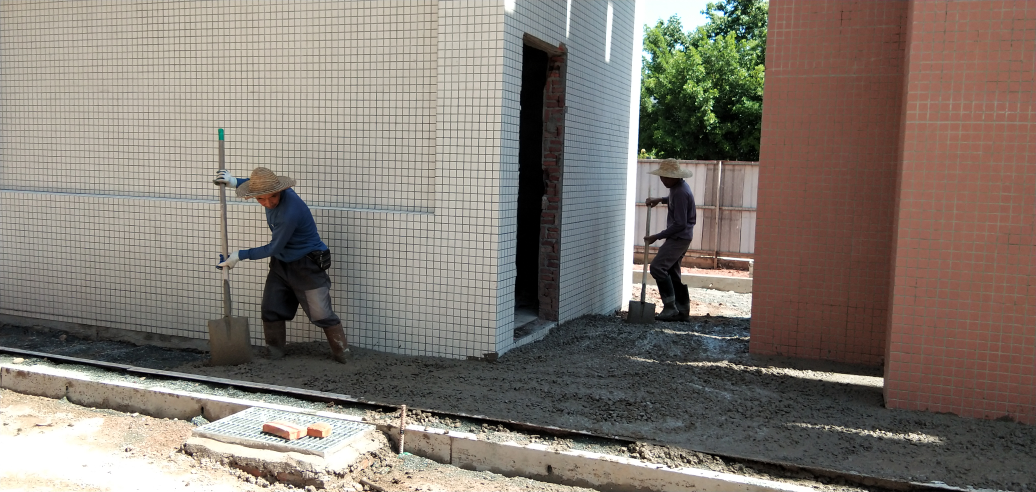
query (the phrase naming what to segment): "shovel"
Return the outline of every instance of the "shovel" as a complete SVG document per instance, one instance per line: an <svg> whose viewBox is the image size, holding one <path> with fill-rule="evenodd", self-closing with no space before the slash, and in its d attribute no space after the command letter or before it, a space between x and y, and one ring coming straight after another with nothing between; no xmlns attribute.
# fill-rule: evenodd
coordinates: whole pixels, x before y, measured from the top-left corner
<svg viewBox="0 0 1036 492"><path fill-rule="evenodd" d="M644 244L644 252L642 286L640 301L629 301L627 322L638 324L647 324L654 323L655 319L655 303L645 302L646 290L646 280L648 269L648 245ZM650 235L650 226L651 208L648 207L646 215L646 229L645 236Z"/></svg>
<svg viewBox="0 0 1036 492"><path fill-rule="evenodd" d="M211 366L235 365L250 362L252 354L248 318L231 316L231 301L229 275L229 268L223 267L222 271L223 283L223 318L208 321L208 326L210 346ZM226 196L226 185L220 184L220 200L222 220L222 250L224 258L229 258L229 253ZM221 127L219 131L219 169L224 169L224 131Z"/></svg>

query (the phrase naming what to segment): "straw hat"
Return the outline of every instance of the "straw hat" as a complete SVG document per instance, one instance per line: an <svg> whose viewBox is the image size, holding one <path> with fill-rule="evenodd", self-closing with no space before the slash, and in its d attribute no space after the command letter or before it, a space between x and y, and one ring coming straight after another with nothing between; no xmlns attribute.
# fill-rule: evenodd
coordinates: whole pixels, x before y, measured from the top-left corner
<svg viewBox="0 0 1036 492"><path fill-rule="evenodd" d="M269 169L262 167L257 167L252 172L249 180L236 188L236 193L238 197L247 199L262 195L278 192L296 185L294 179L284 176L278 176Z"/></svg>
<svg viewBox="0 0 1036 492"><path fill-rule="evenodd" d="M660 164L658 169L649 172L649 174L672 178L684 178L691 177L693 173L690 171L683 171L675 159L664 159Z"/></svg>

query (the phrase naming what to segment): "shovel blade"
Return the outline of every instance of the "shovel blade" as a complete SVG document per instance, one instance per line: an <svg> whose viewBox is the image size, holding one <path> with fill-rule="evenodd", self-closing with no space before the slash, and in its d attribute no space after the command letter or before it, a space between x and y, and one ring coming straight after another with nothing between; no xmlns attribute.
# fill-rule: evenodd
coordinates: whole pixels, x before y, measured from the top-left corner
<svg viewBox="0 0 1036 492"><path fill-rule="evenodd" d="M214 366L235 365L250 362L252 357L252 351L248 321L247 317L226 317L208 321L211 360L210 364Z"/></svg>
<svg viewBox="0 0 1036 492"><path fill-rule="evenodd" d="M628 311L627 322L637 324L647 324L654 323L655 319L655 303L635 301L630 301Z"/></svg>

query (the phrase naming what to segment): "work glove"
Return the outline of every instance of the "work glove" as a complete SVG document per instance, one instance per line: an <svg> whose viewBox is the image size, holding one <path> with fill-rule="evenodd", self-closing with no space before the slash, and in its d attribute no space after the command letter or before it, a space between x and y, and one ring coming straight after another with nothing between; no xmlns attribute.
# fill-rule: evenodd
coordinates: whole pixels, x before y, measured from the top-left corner
<svg viewBox="0 0 1036 492"><path fill-rule="evenodd" d="M234 251L228 258L224 259L224 255L220 253L220 263L217 264L216 268L221 270L224 266L231 269L241 260L239 256L239 251Z"/></svg>
<svg viewBox="0 0 1036 492"><path fill-rule="evenodd" d="M219 170L213 180L213 183L218 186L219 185L226 185L232 188L236 188L238 181L229 171L225 170Z"/></svg>

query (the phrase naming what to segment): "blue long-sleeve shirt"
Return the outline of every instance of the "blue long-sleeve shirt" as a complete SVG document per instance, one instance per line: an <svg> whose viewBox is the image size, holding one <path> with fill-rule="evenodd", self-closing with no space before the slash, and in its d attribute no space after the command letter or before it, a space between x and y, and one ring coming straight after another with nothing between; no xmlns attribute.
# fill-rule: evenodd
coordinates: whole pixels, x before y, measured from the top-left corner
<svg viewBox="0 0 1036 492"><path fill-rule="evenodd" d="M255 260L271 257L287 262L297 261L310 252L329 249L319 236L311 211L299 196L289 187L283 191L278 206L272 209L265 209L268 225L272 232L271 242L264 246L238 251L241 259ZM238 186L248 181L239 179Z"/></svg>
<svg viewBox="0 0 1036 492"><path fill-rule="evenodd" d="M694 198L690 188L686 181L682 180L680 184L669 190L669 196L661 201L667 205L667 228L655 236L661 239L671 238L688 240L693 239L693 229L696 222L696 208Z"/></svg>

